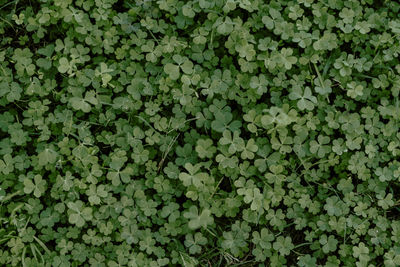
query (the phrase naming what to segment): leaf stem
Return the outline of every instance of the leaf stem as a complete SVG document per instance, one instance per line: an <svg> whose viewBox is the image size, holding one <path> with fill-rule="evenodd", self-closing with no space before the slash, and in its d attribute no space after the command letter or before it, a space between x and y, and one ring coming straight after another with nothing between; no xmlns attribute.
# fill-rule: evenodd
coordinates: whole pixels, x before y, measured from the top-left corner
<svg viewBox="0 0 400 267"><path fill-rule="evenodd" d="M313 63L315 69L317 73L317 75L319 79L320 83L323 88L325 88L325 86L323 78L320 73L316 64L317 63ZM328 96L326 94L326 99L329 104L330 102Z"/></svg>

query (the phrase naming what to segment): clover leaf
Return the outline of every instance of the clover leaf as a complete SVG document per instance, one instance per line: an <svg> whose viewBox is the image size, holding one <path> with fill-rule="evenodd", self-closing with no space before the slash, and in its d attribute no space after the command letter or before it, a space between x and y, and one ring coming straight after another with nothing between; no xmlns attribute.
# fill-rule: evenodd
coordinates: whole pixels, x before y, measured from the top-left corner
<svg viewBox="0 0 400 267"><path fill-rule="evenodd" d="M298 100L297 103L297 107L301 110L305 110L305 109L309 110L313 110L314 108L314 104L318 103L317 102L317 98L312 95L310 87L306 87L303 92L303 90L299 87L294 87L292 92L288 95L291 100Z"/></svg>
<svg viewBox="0 0 400 267"><path fill-rule="evenodd" d="M43 180L41 175L38 174L33 177L33 181L29 178L25 178L24 181L24 192L27 194L29 194L33 192L34 196L38 198L42 196L41 195L45 193L46 189L47 182L44 180Z"/></svg>
<svg viewBox="0 0 400 267"><path fill-rule="evenodd" d="M326 235L322 235L319 241L322 246L323 246L322 249L325 253L328 253L336 250L337 248L338 241L336 240L334 236L330 235L328 238Z"/></svg>
<svg viewBox="0 0 400 267"><path fill-rule="evenodd" d="M210 158L214 155L216 151L216 147L213 146L213 143L211 139L200 139L198 140L197 141L197 145L195 149L198 154L200 158Z"/></svg>
<svg viewBox="0 0 400 267"><path fill-rule="evenodd" d="M289 255L290 251L294 248L294 246L290 237L287 237L279 236L273 244L273 248L279 252L282 256Z"/></svg>
<svg viewBox="0 0 400 267"><path fill-rule="evenodd" d="M183 213L183 216L188 219L189 219L188 226L188 227L193 230L203 227L201 228L206 228L214 223L214 218L213 218L210 210L206 209L202 210L203 211L199 214L198 210L196 206L191 206L188 210L188 211Z"/></svg>
<svg viewBox="0 0 400 267"><path fill-rule="evenodd" d="M70 223L74 224L79 228L83 227L86 221L90 221L93 217L92 213L92 209L88 207L85 207L83 202L79 200L78 200L74 202L68 202L67 205L69 209L68 211L69 215L68 219Z"/></svg>

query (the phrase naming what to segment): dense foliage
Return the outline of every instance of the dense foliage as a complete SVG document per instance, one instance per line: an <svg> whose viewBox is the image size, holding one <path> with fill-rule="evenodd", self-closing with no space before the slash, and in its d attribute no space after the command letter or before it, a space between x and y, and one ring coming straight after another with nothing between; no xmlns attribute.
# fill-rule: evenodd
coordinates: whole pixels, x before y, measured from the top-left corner
<svg viewBox="0 0 400 267"><path fill-rule="evenodd" d="M156 0L0 0L0 266L139 266L331 266L400 266L400 106L400 5L398 1L356 0Z"/></svg>

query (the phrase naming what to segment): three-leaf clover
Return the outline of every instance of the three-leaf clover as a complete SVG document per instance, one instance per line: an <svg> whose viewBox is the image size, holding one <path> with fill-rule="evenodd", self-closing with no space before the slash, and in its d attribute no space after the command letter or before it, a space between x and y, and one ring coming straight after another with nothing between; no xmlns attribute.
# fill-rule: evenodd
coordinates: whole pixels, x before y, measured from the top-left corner
<svg viewBox="0 0 400 267"><path fill-rule="evenodd" d="M213 141L210 139L199 139L198 141L197 139L197 144L195 148L195 149L198 154L200 158L210 158L214 155L216 151L216 147L213 145Z"/></svg>
<svg viewBox="0 0 400 267"><path fill-rule="evenodd" d="M164 66L164 72L169 75L169 78L173 80L177 80L180 76L180 70L181 70L186 74L192 74L194 65L193 62L186 57L183 57L179 55L174 55L172 58L176 64L172 63L166 63Z"/></svg>
<svg viewBox="0 0 400 267"><path fill-rule="evenodd" d="M330 235L328 238L325 234L321 236L319 241L322 246L322 250L326 253L334 252L337 248L338 240L337 241L333 235Z"/></svg>
<svg viewBox="0 0 400 267"><path fill-rule="evenodd" d="M317 99L316 97L312 95L311 89L309 87L305 87L304 90L299 86L295 86L294 88L293 86L293 90L289 95L289 99L293 100L297 100L297 107L301 110L306 110L304 109L310 110L310 111L314 109L315 105L316 103L317 105Z"/></svg>
<svg viewBox="0 0 400 267"><path fill-rule="evenodd" d="M209 209L203 209L201 213L199 215L198 209L196 206L192 206L187 210L189 211L184 212L183 215L185 218L189 219L188 226L188 227L193 230L203 227L201 228L206 228L214 223L214 219Z"/></svg>
<svg viewBox="0 0 400 267"><path fill-rule="evenodd" d="M208 238L204 237L202 233L198 232L197 231L194 235L190 233L186 235L185 241L184 242L185 246L189 248L189 253L192 254L196 254L201 253L202 249L201 245L206 245L208 240L206 239Z"/></svg>
<svg viewBox="0 0 400 267"><path fill-rule="evenodd" d="M204 184L213 182L213 179L207 173L203 172L199 172L202 165L201 164L197 164L193 165L190 163L186 163L184 166L188 173L184 172L179 173L179 178L182 182L184 186L188 187L192 185L198 188L201 188Z"/></svg>
<svg viewBox="0 0 400 267"><path fill-rule="evenodd" d="M41 175L38 174L33 177L33 181L29 178L25 178L24 181L24 192L27 194L29 194L33 192L34 196L38 198L42 196L41 195L45 193L46 189L47 182L44 180L43 180Z"/></svg>
<svg viewBox="0 0 400 267"><path fill-rule="evenodd" d="M39 153L38 156L38 162L40 166L44 166L48 164L53 164L56 162L58 154L51 146L50 148L46 148Z"/></svg>
<svg viewBox="0 0 400 267"><path fill-rule="evenodd" d="M14 168L14 161L11 155L9 154L7 154L3 156L3 160L0 160L0 170L2 173L7 175L8 174L12 172L13 172Z"/></svg>
<svg viewBox="0 0 400 267"><path fill-rule="evenodd" d="M72 107L76 110L81 110L86 113L90 112L92 107L91 106L90 104L95 105L96 105L99 103L95 92L93 91L87 91L84 98L78 97L71 97L69 100L70 103Z"/></svg>
<svg viewBox="0 0 400 267"><path fill-rule="evenodd" d="M370 258L369 253L369 248L364 244L366 243L360 242L358 245L353 247L353 256L363 262L368 262Z"/></svg>
<svg viewBox="0 0 400 267"><path fill-rule="evenodd" d="M70 223L74 224L78 227L80 228L84 226L85 222L92 220L93 217L92 212L92 208L88 207L85 207L83 202L80 200L78 200L74 202L69 202L67 203L69 216L68 218Z"/></svg>
<svg viewBox="0 0 400 267"><path fill-rule="evenodd" d="M228 151L230 154L234 154L234 153L243 151L245 147L245 143L243 139L240 137L240 133L237 131L234 132L232 137L232 133L228 130L223 131L223 135L220 140L219 143L223 145L228 145Z"/></svg>
<svg viewBox="0 0 400 267"><path fill-rule="evenodd" d="M355 98L359 96L363 96L363 89L364 89L362 85L357 83L353 81L347 84L347 95L352 98Z"/></svg>
<svg viewBox="0 0 400 267"><path fill-rule="evenodd" d="M289 255L291 250L294 249L294 245L293 245L291 237L289 237L279 236L273 244L273 248L279 252L282 256L286 256Z"/></svg>
<svg viewBox="0 0 400 267"><path fill-rule="evenodd" d="M317 155L319 158L323 158L325 155L331 151L331 147L328 145L330 141L330 138L327 136L319 135L318 137L318 141L314 140L310 141L310 152Z"/></svg>

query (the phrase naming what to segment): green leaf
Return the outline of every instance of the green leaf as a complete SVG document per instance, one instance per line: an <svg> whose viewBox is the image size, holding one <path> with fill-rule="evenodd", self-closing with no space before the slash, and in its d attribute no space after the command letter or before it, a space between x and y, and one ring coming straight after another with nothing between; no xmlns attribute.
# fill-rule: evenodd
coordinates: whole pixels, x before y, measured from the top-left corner
<svg viewBox="0 0 400 267"><path fill-rule="evenodd" d="M291 100L298 100L297 103L297 107L301 110L305 110L305 109L309 110L313 110L314 108L314 104L318 103L317 102L317 98L313 96L310 88L309 87L305 87L304 92L303 91L300 87L294 87L292 92L288 95Z"/></svg>
<svg viewBox="0 0 400 267"><path fill-rule="evenodd" d="M58 70L60 73L65 73L71 69L70 64L68 61L68 59L64 57L63 57L59 59L59 63Z"/></svg>
<svg viewBox="0 0 400 267"><path fill-rule="evenodd" d="M291 250L294 249L294 245L293 245L291 237L287 237L279 236L273 244L273 248L279 252L282 256L289 255Z"/></svg>
<svg viewBox="0 0 400 267"><path fill-rule="evenodd" d="M326 235L322 235L319 241L322 246L323 246L322 249L323 250L325 254L326 253L334 252L337 248L338 241L336 240L334 236L330 235L328 238Z"/></svg>
<svg viewBox="0 0 400 267"><path fill-rule="evenodd" d="M178 79L180 75L179 70L179 66L175 65L171 63L167 63L164 67L164 69L165 73L169 75L170 79L175 80L177 80Z"/></svg>
<svg viewBox="0 0 400 267"><path fill-rule="evenodd" d="M45 149L41 151L38 155L38 163L40 166L44 166L49 164L53 164L55 163L57 159L58 153L51 148L45 148Z"/></svg>
<svg viewBox="0 0 400 267"><path fill-rule="evenodd" d="M212 158L216 151L216 147L213 146L213 141L210 139L201 139L197 140L197 145L195 149L198 154L200 158Z"/></svg>
<svg viewBox="0 0 400 267"><path fill-rule="evenodd" d="M188 211L183 213L183 216L188 219L190 219L188 223L189 228L193 230L200 228L206 228L214 223L214 219L213 218L210 210L206 209L202 210L203 211L199 214L196 206L191 206Z"/></svg>
<svg viewBox="0 0 400 267"><path fill-rule="evenodd" d="M27 194L29 194L33 192L34 196L38 198L41 197L42 194L44 194L46 190L46 186L47 182L43 180L41 175L35 175L33 179L33 182L31 179L27 178L24 179L24 192Z"/></svg>
<svg viewBox="0 0 400 267"><path fill-rule="evenodd" d="M227 35L233 31L233 25L234 25L230 17L226 17L224 21L223 21L218 25L217 30L218 33L223 35Z"/></svg>

